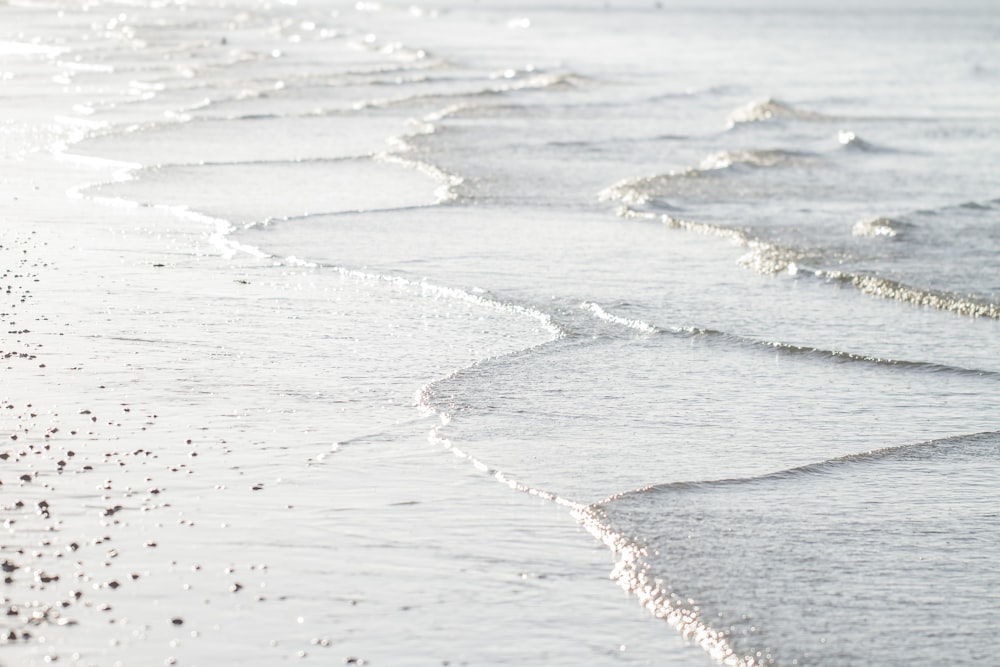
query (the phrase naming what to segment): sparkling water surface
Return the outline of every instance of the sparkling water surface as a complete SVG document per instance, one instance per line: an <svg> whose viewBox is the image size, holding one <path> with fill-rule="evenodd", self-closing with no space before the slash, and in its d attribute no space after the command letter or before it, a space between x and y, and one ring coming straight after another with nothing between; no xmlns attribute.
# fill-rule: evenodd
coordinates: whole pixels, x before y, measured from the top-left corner
<svg viewBox="0 0 1000 667"><path fill-rule="evenodd" d="M344 623L356 651L392 664L620 663L825 665L984 664L1000 621L996 474L1000 419L1000 12L978 3L845 7L720 3L699 7L647 2L513 4L451 0L435 4L202 1L0 4L0 148L8 174L62 168L65 192L34 214L40 220L101 219L136 252L175 252L162 266L178 275L78 322L94 340L115 337L147 363L130 385L169 406L191 391L206 395L196 418L256 475L292 453L311 464L284 494L303 510L297 523L259 505L254 511L287 528L244 532L225 549L278 549L286 566L269 582L333 627ZM593 537L612 549L614 578L647 609L619 595L610 581L576 587ZM223 653L261 665L272 659L221 640L185 649L192 662ZM379 598L362 619L323 607L355 575L351 596ZM181 342L220 350L171 363L169 349ZM532 564L513 585L507 564L527 554ZM550 530L550 511L587 529ZM181 380L181 392L146 389L164 379ZM262 616L241 607L241 622L256 628ZM309 417L308 437L283 439ZM467 619L460 633L439 617ZM630 632L644 649L612 639ZM138 639L130 656L151 655Z"/></svg>

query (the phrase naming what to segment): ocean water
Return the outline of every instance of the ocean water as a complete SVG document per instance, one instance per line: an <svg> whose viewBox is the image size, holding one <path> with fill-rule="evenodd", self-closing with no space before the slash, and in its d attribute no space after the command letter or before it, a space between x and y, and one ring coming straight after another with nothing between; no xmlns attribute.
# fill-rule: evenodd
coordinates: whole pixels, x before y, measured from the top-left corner
<svg viewBox="0 0 1000 667"><path fill-rule="evenodd" d="M106 304L75 324L91 338L124 340L144 362L120 382L168 406L182 404L251 471L265 471L285 454L330 456L295 493L310 540L243 533L231 548L280 545L317 588L303 603L321 615L344 580L326 579L324 564L367 583L355 597L385 581L426 608L473 619L462 633L410 618L391 604L345 630L376 664L451 663L833 665L990 664L1000 621L1000 208L1000 12L989 3L757 3L443 1L435 3L208 0L147 2L93 1L81 4L12 1L0 4L0 144L7 184L60 170L62 188L34 216L102 226L108 215L131 252L163 252L162 279L130 278L135 302ZM597 547L611 557L599 586L533 589L526 602L497 602L506 583L498 554L534 554L553 580L583 568L566 554L576 546ZM363 515L350 539L330 538L331 486L350 488ZM432 513L402 521L379 503L424 478ZM383 564L359 536L370 519L401 554ZM458 580L445 573L443 537L475 552ZM619 624L643 626L639 646L597 641ZM545 535L534 517L552 511L582 528ZM306 437L284 440L304 413L314 419ZM456 456L412 458L413 444ZM219 658L195 644L188 662ZM171 354L174 344L219 352ZM253 611L240 610L243 627L258 627ZM543 624L522 620L539 609L550 611ZM278 660L248 649L244 662ZM307 588L286 571L285 589ZM503 514L477 520L478 505ZM337 469L349 449L364 452ZM587 610L615 609L586 622ZM486 651L481 636L504 638Z"/></svg>

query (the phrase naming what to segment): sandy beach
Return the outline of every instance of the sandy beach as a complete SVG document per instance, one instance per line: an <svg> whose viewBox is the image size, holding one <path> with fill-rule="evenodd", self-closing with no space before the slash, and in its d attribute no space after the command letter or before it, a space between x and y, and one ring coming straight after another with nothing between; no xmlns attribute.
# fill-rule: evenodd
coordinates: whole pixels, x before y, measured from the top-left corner
<svg viewBox="0 0 1000 667"><path fill-rule="evenodd" d="M554 0L527 8L489 0L447 0L439 5L311 0L95 0L79 6L45 0L0 0L0 503L2 508L0 666L365 664L399 666L650 665L755 667L988 663L999 616L997 477L1000 473L1000 312L996 10L977 0L844 6L727 0L689 6L640 0Z"/></svg>
<svg viewBox="0 0 1000 667"><path fill-rule="evenodd" d="M414 375L401 377L402 361L368 354L362 341L386 334L378 305L420 289L290 266L277 282L269 260L220 257L210 225L187 224L160 210L100 206L66 197L66 190L101 173L38 154L4 169L3 231L4 303L3 465L5 642L0 657L4 665L271 664L301 657L346 664L488 664L498 660L574 664L613 659L616 664L648 664L665 652L691 651L609 582L612 556L556 504L510 489L427 438L438 416L421 414L413 399L422 382L482 357L514 351L508 336L491 336L486 321L519 317L425 291L410 314L434 351ZM316 368L309 348L333 344L351 348L352 367ZM549 655L544 647L584 626L588 638L571 653ZM524 335L541 342L551 335L532 319L520 317ZM437 343L464 329L474 348L454 349Z"/></svg>

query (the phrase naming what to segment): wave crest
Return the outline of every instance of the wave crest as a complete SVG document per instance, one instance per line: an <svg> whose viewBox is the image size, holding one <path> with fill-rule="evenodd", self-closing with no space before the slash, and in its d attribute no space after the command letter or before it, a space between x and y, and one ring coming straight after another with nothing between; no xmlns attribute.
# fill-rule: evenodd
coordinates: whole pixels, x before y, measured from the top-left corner
<svg viewBox="0 0 1000 667"><path fill-rule="evenodd" d="M899 236L904 228L912 225L886 217L881 216L871 219L861 220L855 223L852 228L852 235L856 237L873 238L895 238Z"/></svg>
<svg viewBox="0 0 1000 667"><path fill-rule="evenodd" d="M754 101L733 111L728 118L728 126L732 128L739 124L761 122L777 119L826 120L830 118L819 113L797 108L787 103L771 98L761 101Z"/></svg>
<svg viewBox="0 0 1000 667"><path fill-rule="evenodd" d="M599 201L615 201L626 205L639 206L650 204L656 198L673 189L688 187L681 183L693 183L698 179L715 176L717 172L734 169L762 169L792 166L811 160L807 153L777 149L749 149L747 150L721 151L706 156L697 167L624 179L602 190L598 195ZM662 202L657 202L657 208L675 210Z"/></svg>
<svg viewBox="0 0 1000 667"><path fill-rule="evenodd" d="M862 138L852 131L846 130L842 130L838 132L838 141L842 148L851 151L857 151L867 153L890 153L897 151L876 145Z"/></svg>
<svg viewBox="0 0 1000 667"><path fill-rule="evenodd" d="M800 153L777 149L763 149L757 150L723 151L707 156L698 167L703 171L725 169L740 165L754 167L769 167L784 166L797 161L805 156Z"/></svg>
<svg viewBox="0 0 1000 667"><path fill-rule="evenodd" d="M851 285L867 295L909 303L915 305L950 311L962 315L995 319L1000 319L1000 304L935 290L911 286L892 279L871 275L834 272L817 272L817 276L824 276L832 280L837 280Z"/></svg>

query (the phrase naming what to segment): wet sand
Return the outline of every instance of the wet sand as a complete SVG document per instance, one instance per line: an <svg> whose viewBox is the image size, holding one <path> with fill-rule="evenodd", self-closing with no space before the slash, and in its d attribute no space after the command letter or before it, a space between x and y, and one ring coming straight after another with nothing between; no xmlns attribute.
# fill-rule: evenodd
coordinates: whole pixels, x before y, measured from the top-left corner
<svg viewBox="0 0 1000 667"><path fill-rule="evenodd" d="M317 658L325 664L493 664L515 660L532 664L655 664L665 656L697 665L705 659L624 594L614 595L611 554L584 531L565 508L506 487L427 437L438 418L418 412L412 396L425 383L472 362L550 336L537 322L469 303L429 294L405 315L421 325L394 332L381 319L383 305L408 289L314 269L272 266L270 261L243 255L223 260L212 240L213 229L152 209L104 207L65 196L74 185L107 176L95 165L68 164L42 154L2 165L5 190L0 208L3 279L2 502L6 533L0 552L5 571L2 664L258 664ZM372 350L365 341L396 335L401 344ZM406 355L410 377L386 349ZM316 365L335 357L336 367Z"/></svg>

